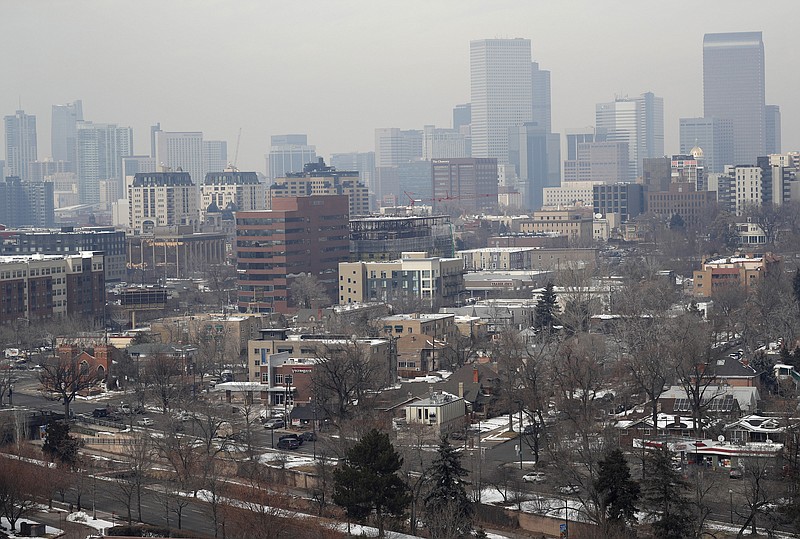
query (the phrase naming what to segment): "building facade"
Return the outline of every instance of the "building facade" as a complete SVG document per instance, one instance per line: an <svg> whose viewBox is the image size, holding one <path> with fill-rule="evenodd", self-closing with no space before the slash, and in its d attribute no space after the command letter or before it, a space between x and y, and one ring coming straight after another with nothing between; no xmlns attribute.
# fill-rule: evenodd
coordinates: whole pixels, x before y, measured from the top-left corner
<svg viewBox="0 0 800 539"><path fill-rule="evenodd" d="M531 43L528 39L517 38L513 39L489 39L470 41L471 119L472 155L477 158L493 158L500 164L509 163L508 146L508 137L509 129L533 120L533 105Z"/></svg>
<svg viewBox="0 0 800 539"><path fill-rule="evenodd" d="M765 155L766 146L765 75L764 46L761 31L705 34L703 42L703 83L704 117L709 118L729 119L732 123L733 135L733 163L725 164L740 165L754 164L757 157Z"/></svg>
<svg viewBox="0 0 800 539"><path fill-rule="evenodd" d="M82 100L78 100L62 105L53 105L51 119L51 153L53 161L62 161L68 164L65 172L76 172L77 123L83 121Z"/></svg>
<svg viewBox="0 0 800 539"><path fill-rule="evenodd" d="M569 159L564 162L564 182L592 182L615 183L622 181L628 181L630 177L630 170L628 144L624 141L617 141L613 142L594 142L578 143L577 148L577 158L573 160Z"/></svg>
<svg viewBox="0 0 800 539"><path fill-rule="evenodd" d="M593 190L593 213L602 215L615 214L620 214L620 222L625 222L645 212L645 190L641 184L623 183L594 185Z"/></svg>
<svg viewBox="0 0 800 539"><path fill-rule="evenodd" d="M285 177L277 178L269 188L268 195L270 208L276 198L314 196L334 196L345 195L348 199L350 217L368 215L370 206L368 189L360 181L358 172L352 171L339 171L332 167L325 165L323 159L319 158L318 162L305 164L302 172L294 173L288 173Z"/></svg>
<svg viewBox="0 0 800 539"><path fill-rule="evenodd" d="M732 120L719 118L681 118L679 127L680 149L681 154L689 154L694 147L699 147L703 150L706 169L709 173L723 173L725 165L735 165L734 159L733 132L733 125Z"/></svg>
<svg viewBox="0 0 800 539"><path fill-rule="evenodd" d="M219 172L208 172L199 190L201 198L200 207L204 211L213 204L220 210L230 208L236 211L254 211L266 209L266 186L258 180L258 175L254 172L243 172L230 170Z"/></svg>
<svg viewBox="0 0 800 539"><path fill-rule="evenodd" d="M561 184L561 168L560 135L551 133L544 127L532 122L509 129L509 162L515 166L524 199L523 208L530 210L536 210L541 209L543 202L543 189L557 187Z"/></svg>
<svg viewBox="0 0 800 539"><path fill-rule="evenodd" d="M497 160L493 158L455 158L453 159L435 159L431 161L433 185L433 208L435 212L444 213L450 208L469 213L491 212L497 207L498 183Z"/></svg>
<svg viewBox="0 0 800 539"><path fill-rule="evenodd" d="M135 234L152 232L155 227L196 226L199 218L197 189L188 172L155 172L153 173L137 173L127 187L127 195L129 215L128 226Z"/></svg>
<svg viewBox="0 0 800 539"><path fill-rule="evenodd" d="M122 168L122 158L133 154L133 130L129 127L120 127L115 124L97 124L90 122L78 122L76 128L76 168L80 201L85 204L96 204L100 202L100 182L104 180L112 180L117 182L121 192L123 183Z"/></svg>
<svg viewBox="0 0 800 539"><path fill-rule="evenodd" d="M177 171L188 173L193 184L199 184L205 176L203 148L203 132L167 132L159 129L154 131L155 151L155 157L158 170Z"/></svg>
<svg viewBox="0 0 800 539"><path fill-rule="evenodd" d="M15 176L24 180L29 178L29 164L38 160L36 121L36 116L26 114L23 110L19 110L13 115L5 116L4 120L5 140L5 158L6 176Z"/></svg>
<svg viewBox="0 0 800 539"><path fill-rule="evenodd" d="M53 182L33 181L25 181L12 176L0 181L0 223L8 227L21 227L25 226L50 227L54 225L54 186Z"/></svg>
<svg viewBox="0 0 800 539"><path fill-rule="evenodd" d="M289 173L302 172L305 165L317 161L316 148L312 145L308 145L307 134L288 134L284 135L272 135L270 147L267 157L268 164L267 168L269 181L284 177Z"/></svg>
<svg viewBox="0 0 800 539"><path fill-rule="evenodd" d="M401 216L369 217L350 220L350 252L352 261L393 260L400 258L403 252L424 251L434 256L453 257L453 231L449 216L439 215L436 216Z"/></svg>
<svg viewBox="0 0 800 539"><path fill-rule="evenodd" d="M0 324L7 324L23 319L31 323L67 316L86 317L102 321L105 302L105 285L102 253L82 252L77 254L63 255L28 255L0 256Z"/></svg>
<svg viewBox="0 0 800 539"><path fill-rule="evenodd" d="M348 219L348 198L344 195L274 198L271 211L236 212L236 241L238 304L240 312L286 313L293 305L289 290L294 277L303 274L315 276L333 299L337 294L336 276L339 263L349 258Z"/></svg>

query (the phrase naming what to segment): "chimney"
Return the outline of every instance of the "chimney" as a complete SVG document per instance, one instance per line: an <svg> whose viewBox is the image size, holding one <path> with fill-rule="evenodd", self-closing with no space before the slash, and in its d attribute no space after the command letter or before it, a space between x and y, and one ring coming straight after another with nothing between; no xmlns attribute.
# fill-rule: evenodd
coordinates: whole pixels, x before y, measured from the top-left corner
<svg viewBox="0 0 800 539"><path fill-rule="evenodd" d="M473 367L473 383L479 383L479 375L477 367Z"/></svg>
<svg viewBox="0 0 800 539"><path fill-rule="evenodd" d="M458 396L459 398L463 398L464 396L464 384L463 382L459 382L458 385Z"/></svg>

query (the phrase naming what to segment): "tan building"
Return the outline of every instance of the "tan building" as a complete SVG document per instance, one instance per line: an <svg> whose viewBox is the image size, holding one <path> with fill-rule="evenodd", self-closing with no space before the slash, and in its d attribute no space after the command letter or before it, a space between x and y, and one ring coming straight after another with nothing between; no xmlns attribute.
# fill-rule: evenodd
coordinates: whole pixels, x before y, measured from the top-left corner
<svg viewBox="0 0 800 539"><path fill-rule="evenodd" d="M244 313L232 315L209 313L202 313L194 315L165 318L149 323L151 333L159 335L161 343L186 344L202 342L206 339L218 339L233 354L238 354L246 351L250 340L258 339L262 328L268 325L269 321L267 317L259 313Z"/></svg>
<svg viewBox="0 0 800 539"><path fill-rule="evenodd" d="M465 399L443 392L436 392L427 397L406 405L405 410L406 425L419 424L429 426L439 435L463 428L466 410Z"/></svg>
<svg viewBox="0 0 800 539"><path fill-rule="evenodd" d="M152 232L156 227L172 227L181 225L196 226L199 218L197 189L187 172L154 172L150 173L137 173L127 185L127 195L129 215L128 226L135 234Z"/></svg>
<svg viewBox="0 0 800 539"><path fill-rule="evenodd" d="M559 187L545 187L542 189L543 193L543 207L550 207L555 208L569 206L591 206L593 202L593 189L594 185L603 185L604 181L575 181L573 182L563 181Z"/></svg>
<svg viewBox="0 0 800 539"><path fill-rule="evenodd" d="M459 333L454 314L425 314L416 313L395 315L382 318L377 322L381 334L394 339L397 358L397 374L402 377L412 377L419 374L440 369L443 363L449 365Z"/></svg>
<svg viewBox="0 0 800 539"><path fill-rule="evenodd" d="M567 210L542 210L533 212L532 218L520 223L520 232L524 234L554 234L567 237L572 242L591 242L593 233L593 220L591 213L587 216L582 212Z"/></svg>
<svg viewBox="0 0 800 539"><path fill-rule="evenodd" d="M465 267L467 271L508 270L533 270L554 269L576 263L592 266L596 263L598 250L593 248L582 248L548 249L533 247L488 247L486 248L459 251L457 255L465 260Z"/></svg>
<svg viewBox="0 0 800 539"><path fill-rule="evenodd" d="M264 383L264 368L269 369L269 356L284 352L288 353L288 357L297 360L301 359L316 360L325 356L326 350L343 348L354 345L360 348L371 360L387 366L387 373L390 373L390 342L385 339L360 339L354 340L340 336L302 335L289 335L287 329L261 329L261 339L248 341L248 381Z"/></svg>
<svg viewBox="0 0 800 539"><path fill-rule="evenodd" d="M220 210L235 207L235 211L256 211L266 209L266 186L259 181L256 172L241 172L235 169L222 172L208 172L200 188L201 200L201 211L206 212L209 207L213 205Z"/></svg>
<svg viewBox="0 0 800 539"><path fill-rule="evenodd" d="M272 208L272 199L280 197L303 197L315 195L347 195L349 200L349 213L350 217L369 215L369 194L368 189L360 180L358 171L338 171L333 167L326 166L320 157L319 162L305 165L303 173L289 173L284 177L275 179L267 194L269 207Z"/></svg>
<svg viewBox="0 0 800 539"><path fill-rule="evenodd" d="M749 254L703 261L702 269L693 272L693 287L694 295L700 297L711 297L725 287L736 286L748 291L757 285L767 272L777 270L780 264L780 259L768 252L763 256L756 256Z"/></svg>
<svg viewBox="0 0 800 539"><path fill-rule="evenodd" d="M424 252L404 252L399 260L377 262L343 262L339 264L339 304L373 301L389 301L399 298L417 298L427 302L449 304L456 303L464 290L464 262L462 258L427 257Z"/></svg>

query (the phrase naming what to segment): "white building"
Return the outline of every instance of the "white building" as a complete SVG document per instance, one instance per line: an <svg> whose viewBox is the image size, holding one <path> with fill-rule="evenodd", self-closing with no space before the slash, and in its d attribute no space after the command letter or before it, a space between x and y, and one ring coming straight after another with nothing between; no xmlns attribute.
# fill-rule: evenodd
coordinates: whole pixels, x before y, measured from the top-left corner
<svg viewBox="0 0 800 539"><path fill-rule="evenodd" d="M230 205L235 205L238 211L254 211L266 209L266 186L259 181L256 172L241 172L233 170L229 170L222 172L208 172L200 188L201 196L201 209L204 213L213 202L220 210L224 210Z"/></svg>
<svg viewBox="0 0 800 539"><path fill-rule="evenodd" d="M664 155L664 131L663 98L656 97L653 93L649 92L633 98L617 97L613 102L596 104L596 128L598 132L605 132L607 142L624 142L628 143L629 159L629 180L634 179L642 174L642 158L660 157Z"/></svg>
<svg viewBox="0 0 800 539"><path fill-rule="evenodd" d="M156 154L156 164L159 170L165 167L173 171L179 171L188 172L192 182L196 184L202 181L205 176L203 149L203 132L168 132L159 130L155 132Z"/></svg>
<svg viewBox="0 0 800 539"><path fill-rule="evenodd" d="M482 158L497 158L499 164L509 163L508 147L509 129L533 120L533 102L531 44L530 39L517 38L513 39L489 39L470 41L472 156Z"/></svg>
<svg viewBox="0 0 800 539"><path fill-rule="evenodd" d="M437 430L439 434L445 434L454 430L463 428L466 408L464 399L445 392L435 392L428 397L406 405L405 410L406 425L420 424L429 426Z"/></svg>
<svg viewBox="0 0 800 539"><path fill-rule="evenodd" d="M749 166L747 167L736 167L735 172L735 209L737 215L742 215L750 206L760 206L762 201L762 169L757 166Z"/></svg>
<svg viewBox="0 0 800 539"><path fill-rule="evenodd" d="M228 167L228 162L227 141L222 141L214 140L212 141L203 141L203 150L204 170L206 174L210 172L222 172ZM199 178L194 180L198 183L203 180Z"/></svg>
<svg viewBox="0 0 800 539"><path fill-rule="evenodd" d="M302 172L305 164L317 162L316 147L308 144L306 134L289 134L285 135L271 135L271 143L267 159L268 180L284 177L288 173Z"/></svg>
<svg viewBox="0 0 800 539"><path fill-rule="evenodd" d="M122 166L122 158L133 154L133 130L129 127L121 127L115 124L96 124L92 122L78 122L76 133L76 151L78 188L81 203L88 204L95 204L100 202L100 180L113 180L117 182L121 192L123 183Z"/></svg>
<svg viewBox="0 0 800 539"><path fill-rule="evenodd" d="M128 226L134 233L151 232L156 227L172 227L180 225L190 225L194 227L198 220L198 198L196 186L192 182L188 172L137 173L129 183L127 190L129 211Z"/></svg>
<svg viewBox="0 0 800 539"><path fill-rule="evenodd" d="M452 129L447 129L437 128L433 125L426 125L423 129L423 153L422 157L425 161L437 158L470 157L469 141L465 135Z"/></svg>
<svg viewBox="0 0 800 539"><path fill-rule="evenodd" d="M543 206L548 207L587 206L591 206L593 202L593 185L602 185L606 182L589 180L591 181L582 181L562 182L559 187L547 187L543 188Z"/></svg>

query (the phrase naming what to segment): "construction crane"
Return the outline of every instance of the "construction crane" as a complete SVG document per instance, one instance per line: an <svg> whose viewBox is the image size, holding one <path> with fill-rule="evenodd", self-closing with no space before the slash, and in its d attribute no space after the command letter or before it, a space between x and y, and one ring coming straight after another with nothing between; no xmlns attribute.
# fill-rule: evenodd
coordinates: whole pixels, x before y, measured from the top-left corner
<svg viewBox="0 0 800 539"><path fill-rule="evenodd" d="M231 168L237 169L239 148L241 135L242 131L242 128L240 127L238 132L237 139L234 156L233 163L232 162L233 167Z"/></svg>

